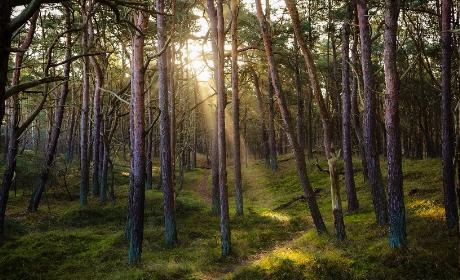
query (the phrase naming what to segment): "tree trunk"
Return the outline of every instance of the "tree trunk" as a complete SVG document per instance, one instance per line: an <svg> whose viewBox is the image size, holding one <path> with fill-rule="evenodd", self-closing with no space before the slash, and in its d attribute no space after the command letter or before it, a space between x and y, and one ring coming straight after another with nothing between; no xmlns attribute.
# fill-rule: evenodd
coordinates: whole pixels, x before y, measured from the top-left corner
<svg viewBox="0 0 460 280"><path fill-rule="evenodd" d="M89 42L88 25L86 24L82 30L81 43L81 49L83 57L82 70L82 94L81 105L80 128L80 205L84 207L87 203L87 198L89 186L89 154L88 145L89 117L89 103L90 99L89 94L90 85L89 76L89 58L87 58ZM89 17L88 13L86 0L82 0L82 21L87 22Z"/></svg>
<svg viewBox="0 0 460 280"><path fill-rule="evenodd" d="M337 158L335 154L334 156L332 137L332 119L322 95L312 55L305 41L302 36L299 17L297 9L293 0L284 0L289 11L292 20L295 36L297 40L304 57L306 67L309 78L312 91L317 101L322 122L325 154L328 161L331 185L331 195L334 219L334 223L337 237L340 240L344 240L346 236L340 197L339 180L337 169Z"/></svg>
<svg viewBox="0 0 460 280"><path fill-rule="evenodd" d="M232 117L233 121L233 150L234 172L234 182L235 192L236 212L237 215L243 215L243 196L241 172L241 153L239 115L240 115L239 108L239 100L238 77L238 52L237 31L238 23L237 25L239 6L239 0L231 0L232 23L231 26L232 48L232 105L233 113Z"/></svg>
<svg viewBox="0 0 460 280"><path fill-rule="evenodd" d="M90 61L93 67L95 75L95 83L93 99L93 119L92 142L92 159L93 163L92 176L92 192L93 196L97 196L99 193L100 184L99 180L100 172L100 153L102 148L101 141L102 110L101 88L103 84L103 80L104 78L100 64L98 62L94 56L90 56Z"/></svg>
<svg viewBox="0 0 460 280"><path fill-rule="evenodd" d="M265 116L266 118L265 108L261 91L260 90L260 84L258 75L254 72L253 74L254 84L254 88L256 95L258 103L259 110L260 116L261 134L262 136L262 156L265 160L267 165L270 166L270 150L268 140L268 136L267 129L265 121L266 121Z"/></svg>
<svg viewBox="0 0 460 280"><path fill-rule="evenodd" d="M2 243L4 238L4 226L7 203L8 203L9 192L14 180L16 165L16 159L18 148L19 138L21 134L19 127L20 103L18 95L11 96L8 103L11 107L9 109L10 115L8 121L8 133L7 137L8 141L7 145L8 149L6 156L4 174L3 172L2 184L0 192L0 243ZM20 46L23 49L28 49L32 42L36 28L36 24L38 17L38 13L35 13L33 17L31 18L29 30L26 37ZM12 85L18 85L20 81L21 69L23 60L25 53L23 52L17 52L15 60L15 66L12 78Z"/></svg>
<svg viewBox="0 0 460 280"><path fill-rule="evenodd" d="M384 46L384 63L386 91L385 100L385 122L387 142L388 189L389 239L390 247L397 248L404 246L406 243L406 228L404 198L403 188L402 157L400 130L398 100L398 77L396 63L397 55L396 57L397 24L399 13L399 0L386 0L385 17Z"/></svg>
<svg viewBox="0 0 460 280"><path fill-rule="evenodd" d="M452 0L442 0L441 23L441 45L442 49L441 64L442 107L442 147L443 169L443 183L444 201L446 221L448 229L453 229L457 227L458 223L458 210L455 191L455 173L453 161L454 151L454 130L452 110L451 75L452 46L451 23Z"/></svg>
<svg viewBox="0 0 460 280"><path fill-rule="evenodd" d="M269 109L268 132L269 149L270 159L270 167L272 171L276 171L278 168L277 154L277 150L275 130L275 113L273 87L271 77L269 72L268 81L268 87Z"/></svg>
<svg viewBox="0 0 460 280"><path fill-rule="evenodd" d="M47 182L48 180L52 165L55 158L63 120L66 102L69 90L69 83L67 79L63 85L61 92L57 102L57 107L54 113L54 119L50 137L48 140L47 149L45 155L44 165L42 169L36 186L29 202L28 210L33 212L38 210L39 204ZM69 78L70 74L71 64L70 60L71 56L71 34L69 31L66 35L66 43L65 60L69 62L64 64L64 77ZM71 18L70 9L65 5L65 21L67 30L71 30Z"/></svg>
<svg viewBox="0 0 460 280"><path fill-rule="evenodd" d="M231 252L231 236L229 216L228 193L227 183L226 158L227 153L225 129L225 110L227 101L225 89L224 56L225 32L223 10L223 0L217 0L216 7L217 37L213 38L217 43L218 56L217 73L217 119L218 141L219 177L220 202L221 210L220 217L221 215L220 223L222 256L228 256Z"/></svg>
<svg viewBox="0 0 460 280"><path fill-rule="evenodd" d="M370 29L367 17L367 9L366 0L357 0L357 9L359 24L361 44L362 66L364 89L365 106L364 111L364 131L363 135L369 182L372 190L372 198L377 222L380 226L387 224L388 218L386 197L381 173L375 138L378 127L376 125L375 103L373 89L371 53L371 46Z"/></svg>
<svg viewBox="0 0 460 280"><path fill-rule="evenodd" d="M12 9L11 5L12 1L0 1L0 128L3 121L5 110L5 91L8 81L8 66L12 35L11 31L8 29L12 13Z"/></svg>
<svg viewBox="0 0 460 280"><path fill-rule="evenodd" d="M356 193L353 169L351 141L350 124L350 112L351 108L350 99L350 75L349 54L349 50L350 23L353 19L353 9L352 0L348 4L348 15L343 24L342 49L342 144L345 179L345 186L347 194L348 204L348 212L351 213L359 209L359 202Z"/></svg>
<svg viewBox="0 0 460 280"><path fill-rule="evenodd" d="M149 190L153 188L153 176L152 172L153 162L153 157L152 153L153 149L153 136L154 132L152 127L148 133L147 132L146 139L146 175L145 188ZM151 91L150 87L147 91L147 116L148 124L151 126L154 120L153 117L152 98Z"/></svg>
<svg viewBox="0 0 460 280"><path fill-rule="evenodd" d="M215 116L215 121L212 133L212 153L211 157L212 173L212 213L216 215L220 214L220 201L219 178L219 174L218 133L218 122L217 109L216 107ZM217 18L215 5L213 0L208 0L207 3L208 15L210 19L210 27L212 38L211 42L213 55L214 71L214 77L216 88L217 88L218 83L217 79L218 75L217 67L218 63L217 34Z"/></svg>
<svg viewBox="0 0 460 280"><path fill-rule="evenodd" d="M131 170L129 191L128 214L129 243L128 260L131 265L139 261L142 253L143 232L144 224L145 179L145 139L144 134L145 128L144 112L145 114L144 101L144 35L136 30L132 42L132 66L131 89L130 116L131 132L131 150L132 154L131 163ZM147 30L148 20L148 16L143 12L136 12L134 20L137 28L142 31Z"/></svg>
<svg viewBox="0 0 460 280"><path fill-rule="evenodd" d="M166 246L171 247L177 244L177 236L175 214L175 196L174 192L172 162L174 159L172 158L171 131L171 124L168 112L169 107L168 98L168 78L167 57L166 52L159 57L157 62L158 68L159 99L160 119L160 145L161 181L163 189L164 205L165 239ZM159 50L163 49L166 44L166 20L164 15L158 13L157 18L157 24L158 48ZM156 7L157 11L163 13L165 7L164 0L156 0Z"/></svg>
<svg viewBox="0 0 460 280"><path fill-rule="evenodd" d="M297 114L296 122L297 136L300 148L305 152L305 148L306 142L305 137L306 135L304 125L304 103L302 91L302 83L300 74L299 57L299 51L296 39L294 41L295 55L295 63L294 67L295 81L296 96Z"/></svg>
<svg viewBox="0 0 460 280"><path fill-rule="evenodd" d="M288 138L292 147L296 163L297 172L305 195L307 199L307 201L316 229L318 233L323 233L327 231L320 212L316 199L315 194L310 184L307 171L304 154L300 148L295 134L295 130L292 123L292 119L287 107L285 97L282 93L281 84L280 84L278 71L275 62L271 44L271 35L269 32L268 24L265 17L262 12L261 2L260 0L256 0L256 5L257 15L260 25L266 55L268 62L274 90L277 97L279 107Z"/></svg>

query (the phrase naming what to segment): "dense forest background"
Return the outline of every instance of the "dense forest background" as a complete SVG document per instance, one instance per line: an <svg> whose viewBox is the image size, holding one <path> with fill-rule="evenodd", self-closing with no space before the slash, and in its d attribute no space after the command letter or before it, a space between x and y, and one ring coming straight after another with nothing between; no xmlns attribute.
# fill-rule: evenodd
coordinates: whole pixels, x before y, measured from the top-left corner
<svg viewBox="0 0 460 280"><path fill-rule="evenodd" d="M360 0L208 1L154 0L2 0L0 6L0 170L2 174L0 194L0 278L11 279L147 279L458 279L460 275L459 236L460 160L460 0L400 0L372 1Z"/></svg>

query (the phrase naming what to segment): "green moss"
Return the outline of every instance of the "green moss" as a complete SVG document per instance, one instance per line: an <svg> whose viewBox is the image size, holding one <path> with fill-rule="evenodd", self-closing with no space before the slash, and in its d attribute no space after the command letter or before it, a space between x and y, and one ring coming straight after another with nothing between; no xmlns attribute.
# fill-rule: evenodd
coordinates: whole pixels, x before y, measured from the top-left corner
<svg viewBox="0 0 460 280"><path fill-rule="evenodd" d="M69 166L66 175L67 186L71 194L70 198L65 189L62 178L56 175L46 193L41 207L36 214L25 211L31 188L36 177L36 165L20 156L16 197L12 191L7 217L7 243L0 248L0 279L214 279L218 278L241 279L455 279L458 256L456 250L457 240L445 230L442 204L440 160L404 160L408 247L402 250L391 250L388 245L387 229L376 226L369 188L363 182L362 172L355 176L361 208L357 213L344 215L348 240L339 243L333 235L318 235L314 230L305 201L299 201L281 210L272 209L302 194L293 161L289 155L280 157L279 170L273 173L263 162L253 162L243 170L243 183L245 206L245 217L235 216L232 170L229 168L229 183L232 238L232 255L226 258L220 257L219 217L210 215L210 170L196 169L186 172L184 189L179 191L176 203L177 224L179 244L171 249L164 247L163 199L161 191L153 189L146 192L145 226L142 258L140 263L132 267L127 264L128 245L123 233L126 223L127 190L129 165L119 160L115 160L115 185L116 201L102 205L95 199L90 197L88 207L80 208L78 201L79 172L76 164ZM319 189L318 201L329 231L333 233L328 174L319 171L313 164L308 163L309 177L314 188ZM65 169L59 158L54 173ZM342 187L342 207L346 208L346 198ZM320 160L320 166L327 166L325 160ZM355 167L361 167L356 160ZM383 172L386 165L382 162Z"/></svg>

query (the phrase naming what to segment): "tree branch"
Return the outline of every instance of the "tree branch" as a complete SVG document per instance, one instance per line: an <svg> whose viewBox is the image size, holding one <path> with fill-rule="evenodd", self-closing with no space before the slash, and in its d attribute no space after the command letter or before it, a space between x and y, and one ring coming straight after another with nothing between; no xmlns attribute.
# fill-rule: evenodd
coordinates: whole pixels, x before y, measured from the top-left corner
<svg viewBox="0 0 460 280"><path fill-rule="evenodd" d="M65 80L67 78L58 76L56 77L48 77L37 80L32 80L34 81L27 82L14 86L7 88L4 96L4 100L5 100L21 92L26 90L37 86L42 84Z"/></svg>

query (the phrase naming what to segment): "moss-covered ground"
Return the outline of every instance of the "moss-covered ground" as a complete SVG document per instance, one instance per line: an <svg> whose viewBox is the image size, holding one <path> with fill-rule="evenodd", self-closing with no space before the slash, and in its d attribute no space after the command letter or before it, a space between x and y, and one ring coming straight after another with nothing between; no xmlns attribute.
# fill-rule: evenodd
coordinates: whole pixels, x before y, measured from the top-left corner
<svg viewBox="0 0 460 280"><path fill-rule="evenodd" d="M333 233L328 176L309 163L309 173L312 184L319 189L318 197L320 206L330 234L318 236L313 227L305 202L299 201L281 210L272 209L302 194L297 178L293 160L288 155L281 157L279 171L271 172L262 161L250 161L248 166L243 165L245 216L240 218L234 215L232 171L229 167L229 181L233 254L222 259L219 248L219 218L210 214L210 170L199 168L185 172L185 183L177 198L177 225L180 244L172 249L164 248L163 238L162 197L160 190L147 190L146 197L144 243L141 263L131 267L127 265L127 243L123 234L126 217L129 165L120 161L115 164L114 179L116 200L101 206L95 197L85 209L78 204L78 170L75 164L66 169L59 159L38 213L30 213L25 210L40 166L40 158L27 153L19 157L16 187L11 193L7 213L7 240L0 248L0 279L260 279L459 279L458 239L446 230L442 202L442 183L440 159L404 160L404 179L407 219L408 245L405 249L393 250L388 247L386 229L376 226L368 187L364 184L361 171L355 175L361 208L359 212L345 215L347 241L336 242ZM346 210L346 198L342 182L342 202Z"/></svg>

